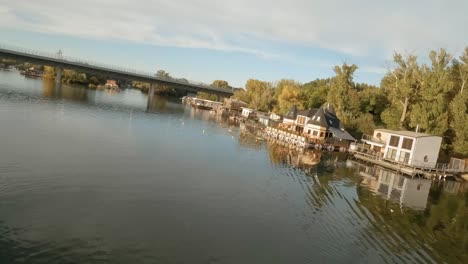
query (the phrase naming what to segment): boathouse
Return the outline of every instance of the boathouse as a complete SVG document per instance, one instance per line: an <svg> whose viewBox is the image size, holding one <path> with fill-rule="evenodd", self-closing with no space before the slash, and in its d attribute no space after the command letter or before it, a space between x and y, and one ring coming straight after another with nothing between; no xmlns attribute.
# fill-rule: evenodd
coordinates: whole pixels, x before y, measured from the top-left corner
<svg viewBox="0 0 468 264"><path fill-rule="evenodd" d="M351 142L357 140L353 137L345 130L330 104L328 104L319 108L313 108L305 110L298 110L296 106L292 106L283 119L283 127L285 127L292 131L305 134L308 138L321 141L332 140L344 141L343 144L337 144L340 145L347 145ZM338 142L330 142L334 144Z"/></svg>
<svg viewBox="0 0 468 264"><path fill-rule="evenodd" d="M242 111L241 112L241 116L245 118L250 118L254 117L255 113L253 109L245 107L241 107Z"/></svg>
<svg viewBox="0 0 468 264"><path fill-rule="evenodd" d="M325 140L329 138L335 138L339 140L343 140L351 142L357 140L349 134L344 128L331 106L328 103L327 106L320 107L308 121L305 127L306 129L304 132L311 138L321 140Z"/></svg>
<svg viewBox="0 0 468 264"><path fill-rule="evenodd" d="M376 153L379 153L383 158L417 167L434 168L436 167L437 161L442 140L442 138L438 136L410 131L397 131L386 129L376 129L372 135L363 135L362 141L372 150Z"/></svg>
<svg viewBox="0 0 468 264"><path fill-rule="evenodd" d="M305 110L298 110L298 109L294 104L288 111L285 115L283 119L283 124L291 130L299 133L303 133L304 131L305 126L307 123L312 117L316 112L317 110L316 108L312 108Z"/></svg>

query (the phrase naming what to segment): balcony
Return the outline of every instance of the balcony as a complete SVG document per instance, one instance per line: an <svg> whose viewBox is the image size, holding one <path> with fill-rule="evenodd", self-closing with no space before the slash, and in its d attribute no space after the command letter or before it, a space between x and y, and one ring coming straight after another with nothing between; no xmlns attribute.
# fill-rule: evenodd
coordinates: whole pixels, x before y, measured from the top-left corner
<svg viewBox="0 0 468 264"><path fill-rule="evenodd" d="M383 146L385 145L385 141L379 138L373 137L372 135L368 135L364 134L360 140L366 143L376 145Z"/></svg>

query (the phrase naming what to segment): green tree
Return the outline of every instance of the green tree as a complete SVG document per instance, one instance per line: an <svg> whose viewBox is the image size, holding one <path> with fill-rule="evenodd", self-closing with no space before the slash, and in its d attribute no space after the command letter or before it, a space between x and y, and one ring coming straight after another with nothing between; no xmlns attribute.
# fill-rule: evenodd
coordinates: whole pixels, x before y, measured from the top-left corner
<svg viewBox="0 0 468 264"><path fill-rule="evenodd" d="M468 93L466 89L465 89L457 95L456 95L450 106L452 118L451 126L454 132L455 136L453 144L454 151L466 156L468 153Z"/></svg>
<svg viewBox="0 0 468 264"><path fill-rule="evenodd" d="M449 94L453 87L453 83L448 69L449 65L452 60L452 56L442 49L439 52L431 51L429 57L431 61L431 66L429 67L423 64L421 71L421 80L420 87L417 91L418 100L414 102L410 116L410 127L415 127L419 125L420 129L428 133L442 136L448 128L448 122Z"/></svg>
<svg viewBox="0 0 468 264"><path fill-rule="evenodd" d="M164 70L159 70L155 73L155 77L168 79L172 79L172 78L169 73Z"/></svg>
<svg viewBox="0 0 468 264"><path fill-rule="evenodd" d="M390 71L383 79L381 83L381 89L388 95L387 97L390 102L389 106L382 114L382 120L390 129L403 129L408 128L408 117L412 106L418 99L418 94L421 84L421 71L417 61L417 56L411 55L404 57L401 54L395 53L393 57L396 65L395 69Z"/></svg>
<svg viewBox="0 0 468 264"><path fill-rule="evenodd" d="M355 65L349 65L345 63L341 67L336 65L334 69L336 76L332 80L329 91L327 97L327 101L333 105L335 109L337 115L342 121L345 125L347 124L358 115L359 108L359 104L358 95L353 79L354 72L359 68Z"/></svg>
<svg viewBox="0 0 468 264"><path fill-rule="evenodd" d="M321 106L327 102L327 97L330 87L331 83L331 79L317 79L305 84L301 87L300 94L303 109L316 108Z"/></svg>

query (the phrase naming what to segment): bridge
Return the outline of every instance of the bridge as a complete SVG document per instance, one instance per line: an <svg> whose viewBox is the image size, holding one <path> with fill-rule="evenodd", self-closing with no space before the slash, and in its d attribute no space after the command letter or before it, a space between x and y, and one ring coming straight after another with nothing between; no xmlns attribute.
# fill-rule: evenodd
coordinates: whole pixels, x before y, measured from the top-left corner
<svg viewBox="0 0 468 264"><path fill-rule="evenodd" d="M68 69L91 74L98 74L112 78L124 80L145 82L150 84L150 88L148 96L148 105L152 100L156 85L169 85L172 87L194 93L199 92L204 92L214 94L218 96L228 97L233 94L232 88L226 88L216 87L198 82L192 81L161 77L156 76L151 73L123 67L100 63L62 55L61 53L50 53L38 51L12 46L0 44L0 58L7 58L29 62L34 64L45 65L55 67L56 71L56 81L60 85L63 69Z"/></svg>

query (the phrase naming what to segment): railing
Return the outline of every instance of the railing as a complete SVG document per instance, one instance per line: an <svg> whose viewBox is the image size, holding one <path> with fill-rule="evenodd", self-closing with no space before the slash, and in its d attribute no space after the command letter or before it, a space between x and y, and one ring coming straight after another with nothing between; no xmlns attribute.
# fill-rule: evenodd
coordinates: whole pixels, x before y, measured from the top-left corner
<svg viewBox="0 0 468 264"><path fill-rule="evenodd" d="M363 134L362 139L360 140L365 140L374 142L382 144L385 144L385 142L381 139L376 138L371 135Z"/></svg>
<svg viewBox="0 0 468 264"><path fill-rule="evenodd" d="M384 161L396 165L415 169L431 171L446 172L456 173L461 172L467 172L468 170L466 168L459 166L454 166L453 164L445 163L434 163L426 165L420 165L426 163L424 160L408 159L406 163L403 156L397 156L393 159L389 158L383 156L383 153L374 151L370 149L365 148L363 144L356 144L356 149L352 151L368 158L380 161ZM411 165L415 163L417 165Z"/></svg>
<svg viewBox="0 0 468 264"><path fill-rule="evenodd" d="M0 44L0 50L15 53L19 55L24 55L66 64L72 64L83 67L92 68L138 76L150 79L169 82L182 85L188 85L211 90L216 90L222 92L233 93L232 88L230 89L216 87L196 81L184 79L183 80L172 78L154 76L151 72L133 69L134 68L125 67L109 64L68 56L64 56L60 53L56 53L44 52L25 48L2 44Z"/></svg>

